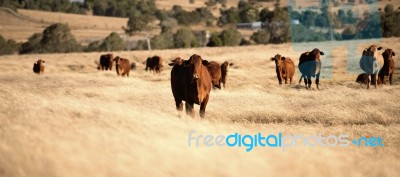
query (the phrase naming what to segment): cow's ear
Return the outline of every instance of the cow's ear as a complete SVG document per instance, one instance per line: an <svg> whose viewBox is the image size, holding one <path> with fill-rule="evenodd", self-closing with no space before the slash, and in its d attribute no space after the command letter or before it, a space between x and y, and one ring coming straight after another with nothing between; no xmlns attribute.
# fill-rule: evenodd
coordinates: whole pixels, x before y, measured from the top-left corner
<svg viewBox="0 0 400 177"><path fill-rule="evenodd" d="M281 60L285 60L287 58L285 57L281 57Z"/></svg>
<svg viewBox="0 0 400 177"><path fill-rule="evenodd" d="M395 56L395 52L393 50L392 52L392 56Z"/></svg>
<svg viewBox="0 0 400 177"><path fill-rule="evenodd" d="M271 56L270 60L273 61L276 59L272 57Z"/></svg>
<svg viewBox="0 0 400 177"><path fill-rule="evenodd" d="M176 63L170 63L167 65L172 66L176 65L174 64Z"/></svg>
<svg viewBox="0 0 400 177"><path fill-rule="evenodd" d="M42 59L42 63L45 63L44 59L43 61Z"/></svg>
<svg viewBox="0 0 400 177"><path fill-rule="evenodd" d="M233 63L229 63L229 66L233 66L235 64Z"/></svg>
<svg viewBox="0 0 400 177"><path fill-rule="evenodd" d="M206 66L210 64L210 62L206 60L202 60L202 64Z"/></svg>
<svg viewBox="0 0 400 177"><path fill-rule="evenodd" d="M324 52L320 51L320 55L324 55Z"/></svg>
<svg viewBox="0 0 400 177"><path fill-rule="evenodd" d="M380 50L383 48L381 47L376 48L379 50Z"/></svg>

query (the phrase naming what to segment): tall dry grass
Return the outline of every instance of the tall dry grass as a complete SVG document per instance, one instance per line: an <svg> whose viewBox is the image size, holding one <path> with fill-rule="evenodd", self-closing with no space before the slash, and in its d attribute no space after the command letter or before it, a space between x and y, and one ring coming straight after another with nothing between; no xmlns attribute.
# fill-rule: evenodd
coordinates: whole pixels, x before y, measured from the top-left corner
<svg viewBox="0 0 400 177"><path fill-rule="evenodd" d="M136 62L138 69L131 72L130 78L118 78L115 71L101 72L96 70L95 62L101 53L86 53L1 56L0 61L0 162L0 176L396 176L400 175L399 150L400 80L397 69L393 86L386 85L367 90L365 86L355 83L356 74L347 73L347 54L351 52L345 50L344 43L323 43L289 44L242 47L204 48L177 50L113 52L118 55ZM178 56L187 58L195 52L205 59L221 62L227 60L236 64L230 69L226 90L212 90L205 118L181 116L176 112L169 81L170 67L166 67L160 75L145 72L142 62L148 57L156 54L165 57L165 67L168 60ZM381 136L384 140L384 147L320 147L312 148L300 146L286 149L258 147L247 153L244 147L188 147L188 133L192 129L199 134L259 133L310 134L348 134L350 138ZM277 53L290 57L297 63L298 56L302 53L302 46L310 50L317 46L324 50L323 62L333 63L325 66L320 90L306 90L303 85L298 85L298 72L293 84L279 86L276 78L274 64L268 59ZM31 72L33 62L40 58L46 60L46 71L41 77ZM399 38L384 39L384 46L399 51ZM354 41L350 44L361 43L357 51L375 41ZM332 77L326 70L332 68ZM331 54L328 49L335 45Z"/></svg>

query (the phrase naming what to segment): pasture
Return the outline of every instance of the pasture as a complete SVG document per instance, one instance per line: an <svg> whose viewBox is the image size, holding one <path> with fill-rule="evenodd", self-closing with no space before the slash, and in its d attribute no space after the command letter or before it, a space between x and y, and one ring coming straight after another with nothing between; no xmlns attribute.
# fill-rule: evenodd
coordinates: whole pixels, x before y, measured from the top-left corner
<svg viewBox="0 0 400 177"><path fill-rule="evenodd" d="M400 76L398 55L395 56L396 67L394 84L381 86L367 90L365 85L355 83L358 72L353 64L359 57L346 49L344 45L356 45L357 54L374 41L355 41L268 45L256 46L120 52L113 52L115 56L120 56L137 63L137 69L132 71L129 78L117 77L116 71L98 71L95 63L103 53L84 53L0 56L0 176L200 176L399 176L400 172ZM178 56L186 59L195 52L204 59L222 62L226 60L235 63L229 70L226 90L212 90L204 120L198 115L199 106L195 105L196 117L178 116L170 87L170 67L168 61ZM188 147L188 132L195 129L198 134L230 134L236 132L254 134L260 132L267 134L281 132L287 134L347 134L351 137L378 136L383 138L384 147L309 147L297 146L286 149L258 147L247 153L244 147ZM299 54L316 47L324 51L320 90L316 90L313 78L313 90L306 90L304 84L298 85L299 75L296 70L293 84L279 86L276 76L274 62L268 60L277 53L292 58L297 67ZM157 54L164 58L164 71L160 74L145 72L143 63L146 58ZM382 46L400 53L400 38L391 38L382 40ZM46 71L40 76L32 72L33 63L40 58L46 60Z"/></svg>

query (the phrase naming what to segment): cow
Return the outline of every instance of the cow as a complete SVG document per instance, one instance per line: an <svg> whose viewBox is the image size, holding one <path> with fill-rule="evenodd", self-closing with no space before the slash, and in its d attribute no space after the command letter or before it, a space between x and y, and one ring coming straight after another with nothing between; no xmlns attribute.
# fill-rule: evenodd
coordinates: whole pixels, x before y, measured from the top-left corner
<svg viewBox="0 0 400 177"><path fill-rule="evenodd" d="M45 61L41 59L37 60L33 65L33 72L37 74L42 75L44 73L45 69Z"/></svg>
<svg viewBox="0 0 400 177"><path fill-rule="evenodd" d="M212 80L212 85L216 88L221 89L221 67L218 62L212 61L205 67L207 67L207 71L208 70Z"/></svg>
<svg viewBox="0 0 400 177"><path fill-rule="evenodd" d="M148 71L148 69L151 73L151 71L155 71L156 73L160 73L162 71L163 67L162 61L163 62L161 57L154 55L156 56L150 57L148 57L146 61L146 66L145 70Z"/></svg>
<svg viewBox="0 0 400 177"><path fill-rule="evenodd" d="M171 60L171 63L167 64L170 66L179 65L179 66L183 64L183 62L187 61L179 57L175 58L177 59Z"/></svg>
<svg viewBox="0 0 400 177"><path fill-rule="evenodd" d="M125 74L128 78L129 77L130 67L130 63L128 59L122 58L118 56L117 56L112 60L115 61L116 65L116 71L118 76L125 76Z"/></svg>
<svg viewBox="0 0 400 177"><path fill-rule="evenodd" d="M302 74L299 81L300 84L303 77L304 77L305 84L307 89L311 88L312 80L311 82L311 77L316 77L316 81L317 89L319 89L319 80L321 68L321 58L320 60L321 55L324 55L324 52L316 48L311 51L306 52L302 53L299 59L299 63L298 67L301 73Z"/></svg>
<svg viewBox="0 0 400 177"><path fill-rule="evenodd" d="M377 45L371 45L371 46L363 50L361 59L360 60L360 66L363 71L367 74L368 74L367 89L371 88L370 87L370 83L374 84L375 88L376 88L377 84L377 80L376 76L378 75L384 64L384 61L383 56L378 53L379 52L377 51L382 49L382 47L378 47Z"/></svg>
<svg viewBox="0 0 400 177"><path fill-rule="evenodd" d="M361 73L363 74L359 74L356 80L357 83L364 84L368 84L368 77L369 75L365 73Z"/></svg>
<svg viewBox="0 0 400 177"><path fill-rule="evenodd" d="M203 60L200 55L194 54L187 60L177 59L168 65L173 65L171 72L171 87L175 102L177 111L183 111L183 105L182 101L185 101L186 114L194 117L193 104L200 104L200 116L204 119L206 107L209 99L211 87L211 77L206 67L210 63L206 60Z"/></svg>
<svg viewBox="0 0 400 177"><path fill-rule="evenodd" d="M290 84L292 83L293 76L295 72L295 66L293 61L289 58L284 57L279 54L278 54L274 56L276 57L271 57L270 59L271 61L275 61L276 71L277 77L280 85L282 84L282 80L284 80L286 85L288 83L288 79Z"/></svg>
<svg viewBox="0 0 400 177"><path fill-rule="evenodd" d="M395 54L393 50L391 49L386 49L382 54L384 60L384 64L382 68L379 73L379 82L383 84L385 84L385 76L389 76L389 80L390 86L392 83L392 79L394 72L394 61L393 56L395 56Z"/></svg>
<svg viewBox="0 0 400 177"><path fill-rule="evenodd" d="M113 54L105 54L100 56L100 65L99 70L109 70L111 71L112 70L113 60L114 62Z"/></svg>
<svg viewBox="0 0 400 177"><path fill-rule="evenodd" d="M221 64L221 82L223 86L224 90L225 88L226 80L227 78L229 67L233 65L233 63L228 63L230 62L226 61L225 62Z"/></svg>

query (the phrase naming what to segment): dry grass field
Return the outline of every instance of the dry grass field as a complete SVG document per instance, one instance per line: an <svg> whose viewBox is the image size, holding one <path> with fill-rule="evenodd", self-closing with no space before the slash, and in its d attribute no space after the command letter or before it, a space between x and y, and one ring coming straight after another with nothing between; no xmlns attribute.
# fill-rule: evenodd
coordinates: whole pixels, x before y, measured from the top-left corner
<svg viewBox="0 0 400 177"><path fill-rule="evenodd" d="M129 78L118 78L115 71L101 72L96 69L95 63L101 53L85 53L0 56L0 176L10 177L27 176L86 176L254 176L370 176L391 177L400 175L400 95L399 60L396 56L397 67L394 84L381 86L367 90L365 86L354 82L356 77L345 69L349 60L359 57L346 50L345 45L359 45L357 53L374 41L357 41L291 44L239 47L205 48L174 50L118 52L113 54L128 58L138 65ZM221 62L227 60L235 64L230 70L226 90L212 90L205 119L198 118L199 105L195 105L196 117L178 116L170 87L170 69L169 65L161 74L146 73L142 63L146 57L157 54L165 57L164 66L171 59L178 56L187 58L195 52L205 59ZM226 135L234 133L294 134L314 135L319 133L336 135L345 134L352 138L379 136L383 138L384 147L305 147L301 145L286 149L266 147L257 147L247 153L244 147L188 147L188 132L196 129L197 134ZM274 63L268 59L277 53L293 58L295 62L303 50L309 50L318 47L326 53L322 58L324 64L320 90L307 90L297 83L299 78L296 72L294 84L278 86ZM46 72L40 76L32 73L33 62L40 58L46 60ZM391 47L396 52L400 51L400 38L382 40L383 47ZM327 70L332 69L331 77Z"/></svg>

